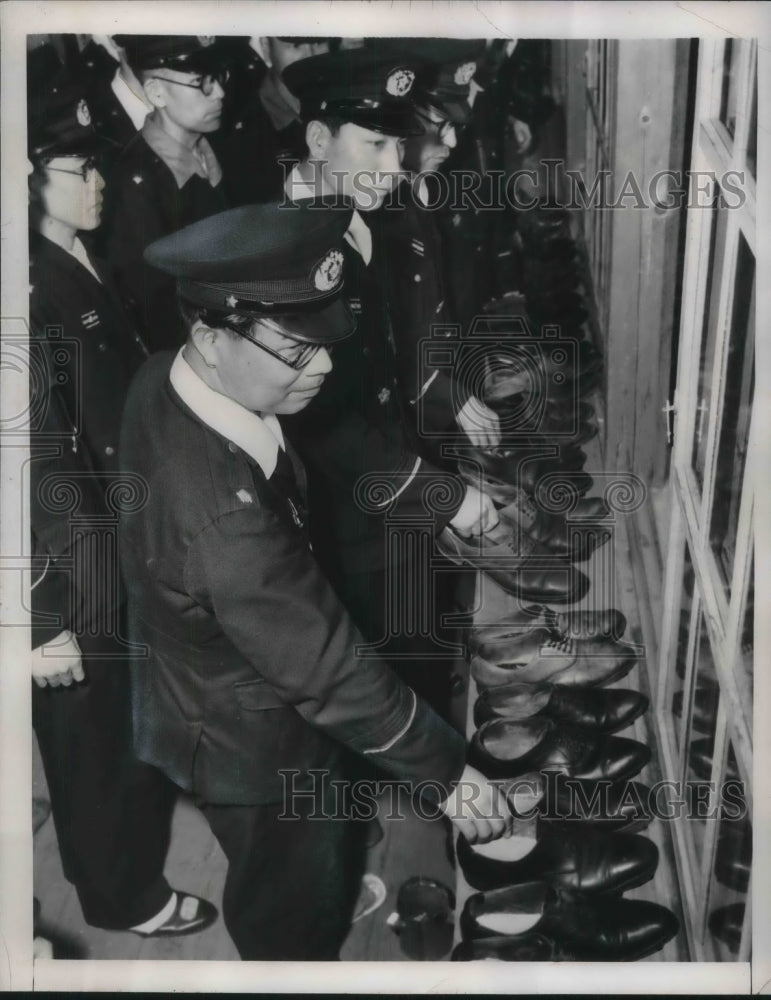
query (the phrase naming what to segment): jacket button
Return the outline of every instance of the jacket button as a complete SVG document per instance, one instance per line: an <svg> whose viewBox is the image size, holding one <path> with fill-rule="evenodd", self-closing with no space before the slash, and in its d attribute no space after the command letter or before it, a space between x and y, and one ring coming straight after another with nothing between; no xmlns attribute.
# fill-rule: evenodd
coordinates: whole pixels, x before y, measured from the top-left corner
<svg viewBox="0 0 771 1000"><path fill-rule="evenodd" d="M420 274L415 274L414 277L414 281L417 283L421 282L422 279Z"/></svg>
<svg viewBox="0 0 771 1000"><path fill-rule="evenodd" d="M231 453L235 454L238 450L238 448L233 442L229 442L228 445L228 449Z"/></svg>
<svg viewBox="0 0 771 1000"><path fill-rule="evenodd" d="M98 345L98 350L101 352L106 352L107 348L107 344L104 342L100 342Z"/></svg>
<svg viewBox="0 0 771 1000"><path fill-rule="evenodd" d="M109 456L110 456L114 455L115 451L115 449L111 446L106 446L105 449L105 454Z"/></svg>

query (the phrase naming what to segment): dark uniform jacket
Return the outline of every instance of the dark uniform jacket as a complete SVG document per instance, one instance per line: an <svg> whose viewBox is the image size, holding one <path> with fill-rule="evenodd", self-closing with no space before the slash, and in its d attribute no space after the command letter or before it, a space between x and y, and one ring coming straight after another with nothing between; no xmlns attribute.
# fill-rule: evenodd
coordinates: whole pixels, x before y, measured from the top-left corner
<svg viewBox="0 0 771 1000"><path fill-rule="evenodd" d="M126 310L138 327L150 351L181 346L184 339L184 329L177 305L174 279L145 263L142 253L150 243L185 226L226 209L228 205L222 181L214 188L206 178L193 174L180 189L170 168L150 147L140 131L126 146L112 173L107 195L104 227L106 234L106 255L115 271L116 279Z"/></svg>
<svg viewBox="0 0 771 1000"><path fill-rule="evenodd" d="M442 242L436 223L434 211L422 205L414 188L405 184L394 193L393 201L374 214L373 229L376 241L383 241L379 253L396 353L398 376L405 410L414 420L421 454L428 456L435 452L441 435L456 428L455 417L468 399L468 392L458 379L453 378L453 363L432 365L427 350L429 341L439 348L453 335L448 326L453 322L444 295Z"/></svg>
<svg viewBox="0 0 771 1000"><path fill-rule="evenodd" d="M345 574L383 570L388 564L384 523L385 514L404 520L432 518L437 533L453 518L460 506L465 492L458 482L420 457L412 416L403 412L394 344L378 255L383 248L373 241L373 258L367 266L359 252L346 244L344 268L345 282L344 293L358 319L357 333L334 347L334 366L318 395L303 412L285 422L292 441L300 452L308 468L312 512L318 511L321 531L313 527L314 548L325 567L337 564ZM441 513L432 508L428 497L437 481L448 491Z"/></svg>
<svg viewBox="0 0 771 1000"><path fill-rule="evenodd" d="M146 506L126 516L122 533L123 566L129 593L132 638L148 644L147 660L135 662L134 710L136 750L140 758L161 768L179 785L216 804L253 804L280 801L284 789L278 770L329 766L343 743L395 773L413 779L431 778L444 782L457 778L463 767L464 743L378 660L355 658L354 647L361 639L314 560L308 544L299 485L289 489L275 471L267 478L261 464L236 441L245 423L237 415L215 431L210 407L189 391L190 379L203 385L180 358L188 387L170 385L171 355L151 357L134 381L125 413L121 452L126 468L144 477L150 494ZM215 394L214 410L236 406Z"/></svg>
<svg viewBox="0 0 771 1000"><path fill-rule="evenodd" d="M32 242L30 317L33 329L43 338L47 333L50 346L55 346L60 334L67 342L63 351L54 351L52 357L60 391L67 409L77 426L76 432L87 448L97 472L117 472L122 409L132 377L149 353L124 313L107 265L90 252L89 258L100 280L96 279L74 256L44 237L38 236Z"/></svg>
<svg viewBox="0 0 771 1000"><path fill-rule="evenodd" d="M94 538L87 529L116 516L104 497L117 472L121 411L132 376L147 355L121 312L104 265L90 256L102 284L73 256L44 237L32 238L30 316L32 330L31 433L30 497L33 552L32 599L34 649L66 628L76 633L94 632L106 624L109 614L122 603L116 559L96 570Z"/></svg>
<svg viewBox="0 0 771 1000"><path fill-rule="evenodd" d="M272 75L268 73L257 83L257 70L250 66L242 71L254 88L232 108L226 124L210 139L221 163L229 201L233 206L270 201L281 197L286 176L293 163L301 159L305 149L304 141L305 127L290 108L280 106L281 94L276 90ZM253 62L265 67L255 55Z"/></svg>

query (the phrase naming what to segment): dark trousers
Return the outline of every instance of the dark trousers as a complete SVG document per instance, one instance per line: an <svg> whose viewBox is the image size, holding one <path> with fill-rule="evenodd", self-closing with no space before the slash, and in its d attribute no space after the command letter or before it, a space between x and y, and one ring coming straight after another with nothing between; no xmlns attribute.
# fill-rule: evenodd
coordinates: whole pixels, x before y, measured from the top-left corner
<svg viewBox="0 0 771 1000"><path fill-rule="evenodd" d="M91 925L109 929L124 929L149 919L166 904L172 892L162 873L169 842L171 814L178 789L158 770L135 760L131 748L129 674L126 660L90 659L89 652L121 651L113 640L103 637L79 636L86 681L66 687L33 689L33 722L45 770L64 874L76 888L85 920Z"/></svg>
<svg viewBox="0 0 771 1000"><path fill-rule="evenodd" d="M232 806L203 803L199 804L228 860L223 902L223 918L242 960L335 960L348 933L363 874L365 854L362 825L344 818L326 818L342 812L333 789L325 781L319 800L296 799L288 810L283 804ZM283 812L294 812L298 819L281 818ZM315 810L320 818L310 818Z"/></svg>

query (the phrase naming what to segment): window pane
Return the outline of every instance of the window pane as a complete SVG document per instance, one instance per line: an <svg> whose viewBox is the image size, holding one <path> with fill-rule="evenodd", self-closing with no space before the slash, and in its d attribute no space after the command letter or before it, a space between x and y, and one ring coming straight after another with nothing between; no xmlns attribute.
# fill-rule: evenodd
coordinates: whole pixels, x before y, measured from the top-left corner
<svg viewBox="0 0 771 1000"><path fill-rule="evenodd" d="M757 141L757 82L755 78L752 87L752 101L747 142L746 160L749 171L753 179L756 179Z"/></svg>
<svg viewBox="0 0 771 1000"><path fill-rule="evenodd" d="M710 529L710 541L719 566L726 595L730 594L730 583L734 560L743 475L745 466L754 388L754 310L755 260L742 234L740 234L734 288L734 298L729 338L725 385L714 489L714 498Z"/></svg>
<svg viewBox="0 0 771 1000"><path fill-rule="evenodd" d="M711 874L707 909L706 934L710 938L718 960L736 961L739 957L744 921L750 919L747 897L750 881L752 862L752 824L742 782L736 776L736 762L733 748L729 745L722 783L722 804L716 845ZM749 954L741 954L743 960L749 959Z"/></svg>
<svg viewBox="0 0 771 1000"><path fill-rule="evenodd" d="M725 125L730 137L734 139L737 110L736 106L737 98L737 73L739 57L739 43L730 37L725 43L723 63L723 77L721 91L721 100L719 117L721 122Z"/></svg>
<svg viewBox="0 0 771 1000"><path fill-rule="evenodd" d="M720 275L725 235L725 210L716 207L720 188L715 185L710 232L710 244L705 295L705 305L701 341L698 399L695 421L692 457L692 464L700 489L704 489L703 484L711 402L711 390L717 331L716 314L720 288Z"/></svg>
<svg viewBox="0 0 771 1000"><path fill-rule="evenodd" d="M705 847L706 833L711 796L710 787L712 775L719 696L719 688L704 617L699 615L699 631L694 652L695 660L690 689L683 689L684 711L688 710L688 722L686 742L686 781L687 791L693 804L688 824L693 848L693 860L694 870L700 870Z"/></svg>
<svg viewBox="0 0 771 1000"><path fill-rule="evenodd" d="M754 657L754 550L750 564L750 571L744 618L740 640L740 662L747 682L745 686L748 699L748 716L751 720L752 697L753 691Z"/></svg>
<svg viewBox="0 0 771 1000"><path fill-rule="evenodd" d="M686 672L688 643L694 587L694 573L687 545L686 544L683 577L683 588L682 592L675 664L672 680L672 692L671 709L674 720L674 728L678 751L682 752L680 745L681 721L683 713L683 705L688 703L687 698L684 703L684 684Z"/></svg>

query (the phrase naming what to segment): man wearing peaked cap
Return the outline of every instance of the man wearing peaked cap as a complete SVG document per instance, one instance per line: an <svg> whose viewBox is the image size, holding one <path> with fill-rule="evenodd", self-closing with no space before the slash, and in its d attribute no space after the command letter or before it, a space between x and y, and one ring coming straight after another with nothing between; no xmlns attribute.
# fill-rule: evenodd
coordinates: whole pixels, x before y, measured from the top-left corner
<svg viewBox="0 0 771 1000"><path fill-rule="evenodd" d="M469 96L471 82L474 78L485 44L483 40L436 38L378 38L369 40L369 44L378 51L400 53L423 63L423 71L418 78L414 98L421 107L428 105L443 113L444 118L461 127L470 121L471 115Z"/></svg>
<svg viewBox="0 0 771 1000"><path fill-rule="evenodd" d="M306 157L288 174L284 192L294 201L337 190L354 199L356 207L345 243L347 291L359 319L359 333L336 351L336 365L315 401L288 424L288 432L308 465L311 492L323 513L322 529L314 539L314 550L365 635L372 643L388 638L395 667L446 715L450 708L449 671L435 661L451 640L433 641L438 632L432 620L415 638L405 626L416 610L406 606L407 595L432 586L431 581L417 579L418 571L406 548L401 555L387 545L385 513L426 520L425 496L440 484L452 499L441 511L432 511L431 528L438 533L449 523L463 534L480 533L498 520L492 501L424 459L413 421L406 420L400 398L399 371L386 296L388 271L393 265L375 241L367 221L405 177L400 158L405 137L424 132L412 100L425 63L399 52L363 48L314 57L287 68L283 78L300 99L306 126ZM358 484L376 476L387 486L379 506L368 511L361 503ZM400 607L388 610L390 585L401 595Z"/></svg>
<svg viewBox="0 0 771 1000"><path fill-rule="evenodd" d="M122 517L121 542L129 600L132 639L149 647L149 659L134 663L135 751L196 797L228 860L223 909L226 925L243 960L334 960L348 931L363 869L361 825L342 818L335 783L342 779L341 754L345 746L410 782L430 778L447 787L462 775L481 784L481 797L497 818L490 822L467 819L465 804L454 820L473 837L503 831L504 803L479 774L464 767L465 743L377 659L355 657L360 637L316 563L308 542L304 469L285 439L278 416L299 412L316 396L331 368L329 346L352 334L353 320L343 298L342 247L352 208L333 198L297 206L249 205L202 221L149 247L146 259L175 278L189 338L177 356L163 352L150 359L134 381L124 418L122 448L125 465L148 485L148 503ZM453 813L460 794L452 792L443 808Z"/></svg>
<svg viewBox="0 0 771 1000"><path fill-rule="evenodd" d="M152 109L136 136L125 147L114 168L105 217L107 255L114 267L123 299L151 351L181 345L185 333L174 301L173 282L144 263L143 251L151 242L230 206L220 164L206 136L219 129L229 72L222 44L210 36L122 35L115 36Z"/></svg>
<svg viewBox="0 0 771 1000"><path fill-rule="evenodd" d="M110 525L116 514L109 498L123 487L118 452L121 412L131 377L147 355L120 308L107 266L91 250L86 239L99 225L104 184L94 157L107 145L93 132L89 107L79 86L66 76L54 51L42 46L29 54L28 154L34 170L30 177L31 350L41 377L31 380L32 413L44 415L31 429L30 491L32 550L37 558L32 583L33 721L45 770L64 873L76 889L85 920L93 926L159 936L191 933L212 923L218 912L209 902L172 891L163 874L176 788L160 772L132 758L128 654L123 623L125 597L113 553L115 540L96 525ZM46 485L75 487L75 509L52 505Z"/></svg>

